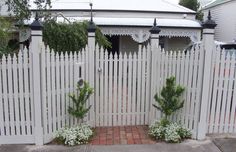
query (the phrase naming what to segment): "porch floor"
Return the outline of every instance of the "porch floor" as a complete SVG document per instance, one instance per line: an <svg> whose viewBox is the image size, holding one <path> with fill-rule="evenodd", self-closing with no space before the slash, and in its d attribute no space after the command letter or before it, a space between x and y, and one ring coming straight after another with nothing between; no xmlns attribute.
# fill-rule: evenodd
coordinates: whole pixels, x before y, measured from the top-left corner
<svg viewBox="0 0 236 152"><path fill-rule="evenodd" d="M95 134L90 143L90 144L95 145L109 145L128 144L153 144L157 142L153 140L148 136L148 126L120 126L118 127L99 127L95 128Z"/></svg>

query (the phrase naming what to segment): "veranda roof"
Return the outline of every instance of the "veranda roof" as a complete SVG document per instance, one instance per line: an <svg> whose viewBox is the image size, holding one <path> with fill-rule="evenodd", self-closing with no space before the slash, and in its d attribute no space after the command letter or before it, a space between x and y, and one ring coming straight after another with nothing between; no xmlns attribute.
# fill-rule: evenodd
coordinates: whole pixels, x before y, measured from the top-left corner
<svg viewBox="0 0 236 152"><path fill-rule="evenodd" d="M115 11L145 11L164 12L175 12L190 13L194 13L196 12L177 4L173 4L168 2L164 0L52 0L52 6L51 10L89 10L90 8L88 4L91 2L93 3L93 8L94 10ZM35 5L32 2L31 7L32 10L36 9Z"/></svg>
<svg viewBox="0 0 236 152"><path fill-rule="evenodd" d="M94 17L93 20L97 26L137 26L143 27L144 26L149 27L153 26L154 18L108 18L98 17ZM158 19L157 17L157 26L162 27L171 27L196 28L201 28L201 24L197 21L196 20L182 19ZM74 21L81 21L88 20L89 22L90 18L88 17L69 17L66 19L68 19L73 22ZM65 19L61 17L57 17L57 22L67 22ZM32 18L31 20L26 22L26 24L31 24L34 19Z"/></svg>

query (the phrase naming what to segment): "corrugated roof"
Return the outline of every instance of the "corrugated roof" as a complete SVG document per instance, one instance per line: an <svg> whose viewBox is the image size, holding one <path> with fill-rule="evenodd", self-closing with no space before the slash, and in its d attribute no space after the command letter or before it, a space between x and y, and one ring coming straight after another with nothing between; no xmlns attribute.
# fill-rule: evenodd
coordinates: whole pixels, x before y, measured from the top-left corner
<svg viewBox="0 0 236 152"><path fill-rule="evenodd" d="M164 0L56 0L52 0L52 10L79 10L90 9L89 4L90 1L93 3L93 9L96 10L111 10L118 11L116 10L123 11L147 11L174 12L195 13L194 11L179 5L170 3ZM32 9L36 9L35 5L32 4L31 10Z"/></svg>

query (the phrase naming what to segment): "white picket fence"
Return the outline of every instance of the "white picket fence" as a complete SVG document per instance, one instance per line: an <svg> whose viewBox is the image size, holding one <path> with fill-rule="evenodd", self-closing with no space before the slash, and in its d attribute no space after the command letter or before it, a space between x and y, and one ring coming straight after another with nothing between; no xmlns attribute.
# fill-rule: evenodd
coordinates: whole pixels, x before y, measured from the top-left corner
<svg viewBox="0 0 236 152"><path fill-rule="evenodd" d="M0 69L0 144L9 143L10 140L12 144L13 143L34 143L34 112L31 89L32 91L32 76L30 72L32 68L29 62L29 56L26 50L23 54L21 52L16 55L12 56L4 56L1 58Z"/></svg>
<svg viewBox="0 0 236 152"><path fill-rule="evenodd" d="M155 102L153 97L156 93L160 93L161 89L165 84L166 77L175 76L177 83L185 87L185 91L183 95L184 103L184 107L174 114L171 118L175 121L180 122L187 127L192 130L193 138L198 138L201 126L200 120L208 125L206 133L235 133L236 121L236 89L235 85L236 73L236 54L228 55L224 51L214 45L211 66L204 64L206 51L202 44L187 52L181 51L166 51L151 45L144 47L139 46L138 53L109 55L107 51L101 48L93 46L89 43L88 47L76 53L57 53L40 45L39 51L35 50L37 47L31 50L25 50L12 56L2 56L0 64L0 144L27 143L35 143L40 144L50 142L53 138L53 134L59 129L66 126L72 126L78 124L77 120L69 115L67 110L69 106L74 106L68 95L71 93L77 93L76 86L79 79L87 80L94 88L94 94L88 101L87 106L93 105L90 111L86 116L85 121L92 126L113 126L136 125L148 125L156 119L159 120L163 114L152 106ZM210 94L206 104L206 116L202 115L203 96L204 82L206 82L204 70L207 67L212 67L208 86ZM35 70L39 75L34 74Z"/></svg>
<svg viewBox="0 0 236 152"><path fill-rule="evenodd" d="M212 81L211 98L209 103L208 116L208 133L236 133L236 56L235 51L230 53L220 49L221 48L216 48L214 51L214 55L212 63L213 67L212 72Z"/></svg>

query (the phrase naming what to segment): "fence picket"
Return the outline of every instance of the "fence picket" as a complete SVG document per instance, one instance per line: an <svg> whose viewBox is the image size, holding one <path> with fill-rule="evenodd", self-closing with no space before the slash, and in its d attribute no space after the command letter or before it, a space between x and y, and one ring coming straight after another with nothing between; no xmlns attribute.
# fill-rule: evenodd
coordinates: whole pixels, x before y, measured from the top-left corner
<svg viewBox="0 0 236 152"><path fill-rule="evenodd" d="M24 78L25 86L24 84L25 89L24 87L25 91L25 104L26 116L25 114L26 120L26 127L27 135L31 134L30 133L30 122L31 124L30 119L30 102L29 97L30 99L29 94L29 76L30 78L29 73L32 71L29 71L29 67L28 60L29 57L27 52L24 52L24 57L23 55L24 59Z"/></svg>
<svg viewBox="0 0 236 152"><path fill-rule="evenodd" d="M15 123L15 128L16 130L15 135L20 135L20 128L19 113L19 102L18 98L19 100L18 95L18 67L16 54L14 54L13 57L13 86L14 98L13 96L14 100L14 108L13 106L14 110L12 110L16 113L14 113Z"/></svg>
<svg viewBox="0 0 236 152"><path fill-rule="evenodd" d="M100 118L100 126L104 126L105 122L104 124L104 116L105 118L104 111L104 89L103 91L104 87L104 73L105 75L104 66L105 68L104 63L104 51L102 48L100 51L100 66L101 70L100 77L100 92L101 90L100 95L100 116L99 114Z"/></svg>
<svg viewBox="0 0 236 152"><path fill-rule="evenodd" d="M236 128L235 126L236 122L235 121L236 105L236 71L234 66L236 63L236 61L234 60L236 56L236 55L235 51L232 56L232 60L231 64L233 68L234 67L233 71L231 75L232 76L234 77L233 82L234 80L233 84L232 101L231 99L232 105L230 109L230 113L231 111L230 115L229 132L232 133L232 132L234 133L236 132Z"/></svg>
<svg viewBox="0 0 236 152"><path fill-rule="evenodd" d="M137 74L137 55L138 54L134 53L133 58L133 66L132 79L133 77L132 84L132 110L131 108L132 112L132 115L131 120L132 118L132 123L130 124L135 125L136 123L136 119L135 121L136 117L136 113L135 115L136 111L136 106L135 108L136 104L136 100L137 102L136 97L136 92L137 94L136 89L137 85L136 87L137 82L136 84L137 76L136 78Z"/></svg>
<svg viewBox="0 0 236 152"><path fill-rule="evenodd" d="M99 69L100 71L99 67L100 69L99 55L99 51L95 51L95 77L96 75L95 84L95 105L94 103L95 109L95 114L99 114L100 104L101 100L100 102L100 93L99 89L100 77L100 73ZM99 126L99 122L100 120L98 116L97 116L95 120L95 125L98 126ZM84 61L80 60L81 63ZM95 49L98 50L98 48ZM81 72L82 74L82 69Z"/></svg>
<svg viewBox="0 0 236 152"><path fill-rule="evenodd" d="M145 124L148 124L149 122L149 111L151 105L152 107L152 104L150 102L150 93L149 95L150 91L150 69L151 53L150 47L148 45L147 50L146 65L146 86L145 90L146 90L145 107ZM158 81L159 83L161 82L159 81Z"/></svg>
<svg viewBox="0 0 236 152"><path fill-rule="evenodd" d="M4 101L4 107L5 113L4 111L5 119L5 127L6 131L5 135L8 136L10 135L10 131L9 122L10 118L9 117L9 112L8 99L7 95L8 93L7 88L8 90L7 83L7 75L6 70L7 72L7 66L6 59L5 55L3 55L2 60L2 68L3 82L3 86L4 86L6 87L3 87Z"/></svg>
<svg viewBox="0 0 236 152"><path fill-rule="evenodd" d="M188 94L189 90L188 90L189 88L187 87L188 83L188 77L190 68L191 69L189 65L189 50L184 57L185 59L184 67L185 71L184 74L185 72L184 77L184 85L186 88L186 89L183 96L184 96L185 100L184 107L184 123L182 123L186 126L184 127L188 127L188 118L189 120L188 115L188 103L189 101L187 99Z"/></svg>
<svg viewBox="0 0 236 152"><path fill-rule="evenodd" d="M219 80L219 76L220 64L220 55L219 50L216 50L216 58L214 60L215 65L214 70L214 76L213 80L214 80L213 88L216 88L212 90L214 91L213 92L212 96L213 96L211 100L213 101L211 101L212 103L211 107L209 114L210 112L209 120L210 118L209 127L209 133L213 133L215 129L216 125L215 117L217 112L216 110L217 102L216 103L217 96L217 92L219 88L218 84Z"/></svg>
<svg viewBox="0 0 236 152"><path fill-rule="evenodd" d="M191 101L191 107L190 112L191 112L190 114L192 118L193 126L192 125L193 130L196 130L197 128L198 122L195 118L196 114L197 116L198 114L194 112L197 112L197 106L196 106L198 101L196 101L197 91L197 82L198 66L198 55L199 55L197 50L199 50L198 46L196 46L194 50L195 50L193 54L194 55L193 60L193 67L192 71L193 69L192 85L192 93L190 101ZM197 133L193 132L193 136L196 136L196 134Z"/></svg>
<svg viewBox="0 0 236 152"><path fill-rule="evenodd" d="M133 67L132 64L133 60L132 55L133 54L129 53L128 58L128 83L127 81L128 85L128 89L126 90L128 90L127 97L128 95L127 102L127 124L125 125L131 125L131 104L132 106L131 101L131 95L132 97L131 93L131 89L132 85L131 87L132 82L131 84L132 80L132 76L131 78L132 74Z"/></svg>
<svg viewBox="0 0 236 152"><path fill-rule="evenodd" d="M136 118L136 125L140 125L141 121L141 115L140 111L141 113L140 107L141 109L141 95L140 97L141 93L140 95L141 89L141 78L142 74L141 76L142 72L141 70L142 66L141 68L142 64L141 65L142 61L141 63L142 59L142 54L143 54L141 50L141 46L139 46L138 59L138 65L137 69L138 67L137 71L138 69L137 76L137 98L136 113L137 111Z"/></svg>
<svg viewBox="0 0 236 152"><path fill-rule="evenodd" d="M41 54L41 76L42 92L42 105L43 111L42 109L43 114L43 118L44 130L44 134L48 134L49 132L49 128L48 119L49 119L48 115L47 104L49 101L47 101L46 90L46 74L45 70L46 72L45 68L46 70L45 61L45 50L44 48Z"/></svg>
<svg viewBox="0 0 236 152"><path fill-rule="evenodd" d="M66 89L65 99L66 103L65 101L65 107L66 111L65 109L66 119L66 125L69 126L70 124L70 118L67 108L68 110L69 104L69 91L70 93L69 86L70 88L69 83L69 56L67 51L65 54L65 91Z"/></svg>
<svg viewBox="0 0 236 152"><path fill-rule="evenodd" d="M51 60L50 58L51 62L51 74L52 88L51 86L52 94L52 114L53 128L53 132L56 131L57 127L56 123L57 125L56 119L57 121L56 114L56 100L55 95L56 97L55 84L55 54L53 50L51 53Z"/></svg>
<svg viewBox="0 0 236 152"><path fill-rule="evenodd" d="M144 124L145 116L145 112L144 114L145 110L145 84L146 78L145 80L146 68L146 53L147 51L145 47L144 47L142 51L141 68L141 90L140 94L141 96L140 111L141 115L140 113L140 120L141 118L140 123L143 124Z"/></svg>
<svg viewBox="0 0 236 152"><path fill-rule="evenodd" d="M109 88L108 91L108 118L109 116L108 121L108 126L112 126L112 114L113 116L112 110L114 102L113 99L113 63L112 54L109 55L109 60L108 65L109 67L108 78L109 76L108 81L109 81L108 88Z"/></svg>
<svg viewBox="0 0 236 152"><path fill-rule="evenodd" d="M46 85L47 89L47 103L48 101L47 109L44 110L47 110L48 122L49 134L53 132L53 120L52 105L52 87L51 89L52 85L51 86L52 82L51 80L50 82L51 78L51 68L52 70L51 63L51 58L50 54L48 50L45 50L46 56L46 63L47 67L46 71L47 70L46 74L47 84L46 83L47 87ZM45 101L46 103L46 100Z"/></svg>
<svg viewBox="0 0 236 152"><path fill-rule="evenodd" d="M108 104L109 100L108 99L108 86L109 88L108 83L108 63L109 65L108 58L108 53L105 49L105 55L104 64L105 66L104 73L105 71L104 76L104 103L105 101L104 108L104 125L107 126L108 126L108 107L109 109Z"/></svg>
<svg viewBox="0 0 236 152"><path fill-rule="evenodd" d="M180 69L181 67L180 76L180 84L184 86L185 86L184 79L185 81L184 77L186 72L185 69L185 54L183 50L182 52L178 54L180 55L179 57L180 63L181 61L180 65L181 63ZM187 101L184 101L184 104L182 110L181 108L180 120L181 118L181 123L184 124L185 118L186 107L185 104L186 106L185 102ZM182 96L183 98L184 96L184 92ZM185 91L186 93L186 90Z"/></svg>
<svg viewBox="0 0 236 152"><path fill-rule="evenodd" d="M119 63L118 67L119 65L119 71L118 69L119 74L118 79L118 124L119 126L122 125L121 119L122 119L121 117L122 113L121 109L122 105L122 80L123 74L122 76L123 66L123 58L122 54L119 54Z"/></svg>
<svg viewBox="0 0 236 152"><path fill-rule="evenodd" d="M20 117L21 135L25 135L26 134L25 129L25 121L24 117L25 119L24 102L24 98L23 93L24 95L24 89L22 88L24 88L23 84L24 86L23 75L23 57L22 59L23 54L20 52L18 55L19 76L18 78L19 80L19 92L20 98L19 96L20 108Z"/></svg>
<svg viewBox="0 0 236 152"><path fill-rule="evenodd" d="M56 101L56 114L57 120L56 118L57 124L57 129L61 128L62 124L61 126L61 116L60 111L61 113L60 104L60 94L61 96L60 91L60 75L59 66L60 66L59 62L60 64L59 59L59 54L57 51L55 58L55 78L56 86L55 84L56 99L55 97Z"/></svg>
<svg viewBox="0 0 236 152"><path fill-rule="evenodd" d="M116 52L114 55L114 81L113 79L114 87L113 102L113 125L116 126L117 126L118 114L118 108L117 110L118 106L117 94L118 86L117 88L118 84L117 85L118 81L117 75L118 75L117 71L118 67L117 69L118 65L118 56Z"/></svg>
<svg viewBox="0 0 236 152"><path fill-rule="evenodd" d="M127 101L126 103L127 93L127 55L128 54L124 53L123 60L123 73L122 71L123 75L123 79L122 92L122 104L121 102L122 106L122 110L121 108L122 114L122 124L123 126L126 125L126 115L127 117L126 113L127 113L126 109Z"/></svg>
<svg viewBox="0 0 236 152"><path fill-rule="evenodd" d="M224 129L225 125L224 127L225 119L225 115L226 99L228 98L226 98L228 91L228 79L226 73L227 71L225 70L229 70L230 62L230 57L228 53L228 56L222 55L222 57L223 61L224 59L223 64L225 64L223 78L223 87L222 85L223 91L223 96L221 101L222 103L221 111L219 128L219 132L222 132L223 134ZM226 60L225 62L225 58L226 56ZM224 49L223 51L225 51Z"/></svg>
<svg viewBox="0 0 236 152"><path fill-rule="evenodd" d="M229 122L230 118L229 116L230 114L230 108L232 100L231 101L232 97L232 92L233 92L232 88L233 88L234 72L235 64L232 64L232 62L235 58L228 56L227 55L227 59L230 65L228 73L226 70L226 74L228 74L228 79L229 77L228 84L229 82L228 86L227 101L226 99L227 104L225 114L226 115L225 118L224 125L225 123L224 132L224 133L228 133L230 124L230 120Z"/></svg>
<svg viewBox="0 0 236 152"><path fill-rule="evenodd" d="M224 66L223 58L224 58L222 53L220 50L219 54L220 52L220 57L221 55L219 62L220 60L220 71L219 80L218 91L216 103L217 103L216 113L215 120L214 119L215 124L214 131L219 132L220 116L221 103L222 99L222 92L223 80L224 70L221 69L224 69L225 65Z"/></svg>
<svg viewBox="0 0 236 152"><path fill-rule="evenodd" d="M2 89L3 91L3 87L2 83L3 85L2 78L2 69L1 67L0 69L0 136L5 136L5 133L4 126L5 128L4 124L5 120L4 122L4 110L5 110L3 106L4 104L3 93ZM0 66L2 67L2 65Z"/></svg>
<svg viewBox="0 0 236 152"><path fill-rule="evenodd" d="M60 73L61 77L60 76L61 80L60 78L61 86L61 91L60 89L61 98L61 115L62 127L65 127L66 123L66 113L67 109L65 105L66 100L65 96L66 96L68 95L64 92L66 92L65 89L66 91L65 84L65 61L64 54L60 54L60 69L61 69Z"/></svg>
<svg viewBox="0 0 236 152"><path fill-rule="evenodd" d="M8 96L9 108L10 112L9 110L10 122L9 120L10 124L10 133L11 135L15 135L14 117L13 104L13 86L12 79L13 81L12 76L12 60L10 54L9 54L7 58L7 64L8 68L7 73L8 80L7 78L8 86Z"/></svg>

